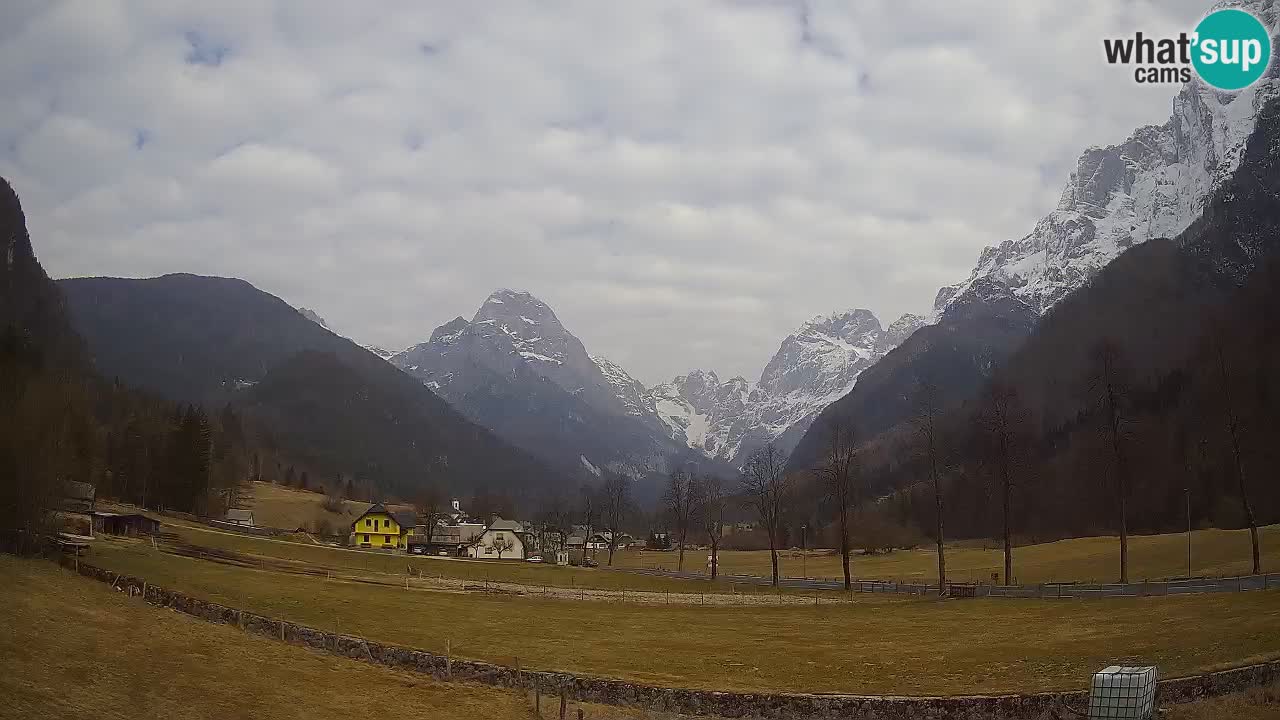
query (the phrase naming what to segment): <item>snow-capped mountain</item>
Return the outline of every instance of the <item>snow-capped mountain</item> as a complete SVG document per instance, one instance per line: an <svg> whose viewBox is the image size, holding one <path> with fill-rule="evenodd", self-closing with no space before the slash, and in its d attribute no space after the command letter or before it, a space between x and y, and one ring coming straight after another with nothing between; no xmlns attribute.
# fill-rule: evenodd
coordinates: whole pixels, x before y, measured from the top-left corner
<svg viewBox="0 0 1280 720"><path fill-rule="evenodd" d="M920 315L905 314L885 330L872 312L860 308L812 318L784 340L753 386L740 376L721 383L714 372L696 371L650 389L649 394L660 418L669 426L673 437L709 456L737 462L771 441L786 451L793 447L821 410L850 391L862 372L925 323Z"/></svg>
<svg viewBox="0 0 1280 720"><path fill-rule="evenodd" d="M1027 236L983 249L968 280L938 290L934 305L934 322L960 298L978 291L1005 291L1042 314L1128 248L1152 238L1174 238L1199 216L1210 193L1235 171L1259 109L1280 92L1280 63L1273 63L1266 76L1253 86L1232 94L1216 90L1193 78L1174 98L1172 116L1163 125L1140 127L1122 144L1085 149L1064 187L1057 208L1041 219ZM1240 6L1264 21L1276 37L1278 9L1274 0L1220 3L1214 7Z"/></svg>
<svg viewBox="0 0 1280 720"><path fill-rule="evenodd" d="M673 438L709 456L729 459L730 454L721 451L727 443L732 426L744 416L751 390L750 383L741 377L735 377L722 383L714 371L708 372L695 370L687 375L679 376L668 382L649 389L648 393L661 420L669 427Z"/></svg>
<svg viewBox="0 0 1280 720"><path fill-rule="evenodd" d="M644 387L622 368L602 357L589 355L580 340L567 330L548 305L529 293L503 289L490 294L470 321L459 317L435 329L428 340L395 355L389 361L420 380L475 421L492 428L516 444L556 461L562 467L598 474L604 468L638 474L653 471L665 472L673 456L690 455L682 443L673 442Z"/></svg>

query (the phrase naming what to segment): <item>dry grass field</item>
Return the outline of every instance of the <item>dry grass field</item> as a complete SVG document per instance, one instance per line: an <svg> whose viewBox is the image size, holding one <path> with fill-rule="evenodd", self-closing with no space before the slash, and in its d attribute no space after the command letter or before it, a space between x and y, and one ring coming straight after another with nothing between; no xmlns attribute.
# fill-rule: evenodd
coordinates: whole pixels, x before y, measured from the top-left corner
<svg viewBox="0 0 1280 720"><path fill-rule="evenodd" d="M506 663L520 657L525 667L558 669L667 685L740 690L786 690L913 694L951 694L1079 688L1095 669L1119 660L1154 662L1165 675L1181 675L1275 656L1280 650L1280 591L1071 601L884 599L861 595L854 603L782 607L711 607L568 601L479 593L412 590L234 567L162 553L144 544L115 540L96 543L94 562L214 601L314 626L437 651L450 642L455 655Z"/></svg>
<svg viewBox="0 0 1280 720"><path fill-rule="evenodd" d="M470 684L437 682L420 675L390 670L290 646L146 605L46 563L0 555L0 602L5 608L0 624L0 717L25 718L45 717L68 718L294 718L302 720L345 715L352 701L391 704L396 718L533 718L528 702L518 693ZM620 710L591 707L587 717L623 717Z"/></svg>
<svg viewBox="0 0 1280 720"><path fill-rule="evenodd" d="M1017 582L1080 581L1114 582L1118 577L1118 539L1113 537L1087 537L1014 548L1014 575ZM1250 572L1250 543L1247 530L1210 530L1192 532L1192 573L1196 575L1236 575ZM1186 534L1130 536L1130 577L1135 580L1186 576ZM928 549L902 550L882 555L854 557L850 566L856 579L936 580L936 552ZM955 581L990 581L992 573L1003 573L1003 555L993 542L988 550L967 541L947 550L948 577ZM799 552L780 552L780 570L784 576L833 578L842 577L839 554L831 551L810 551L804 559ZM768 551L726 551L719 554L722 573L770 575L771 563ZM674 552L628 552L615 562L636 567L659 567L675 570L677 560ZM1261 528L1264 570L1280 571L1280 524ZM685 570L705 571L706 551L686 551Z"/></svg>
<svg viewBox="0 0 1280 720"><path fill-rule="evenodd" d="M217 530L203 525L165 518L165 531L174 532L193 545L302 562L325 568L403 574L410 564L429 575L477 581L488 580L526 584L611 590L760 593L764 590L755 586L639 576L615 572L504 561L475 562L358 552L322 545L302 536L268 539ZM1116 538L1094 537L1072 539L1015 548L1015 580L1027 583L1054 581L1115 581L1118 551ZM334 524L351 522L366 505L348 502L344 513L330 513L321 507L324 496L264 483L251 484L256 520L262 525L307 527L319 516ZM1192 573L1199 575L1230 575L1248 572L1249 541L1246 531L1202 530L1192 533ZM1186 539L1184 534L1132 536L1130 548L1131 576L1137 581L1186 575ZM853 558L852 568L855 578L927 581L936 577L936 557L931 549L919 549ZM997 549L984 549L979 542L965 541L947 549L949 578L958 581L990 581L991 573L1003 570L1002 553ZM805 559L790 550L779 553L783 576L841 577L839 556L829 551L810 551ZM722 551L721 568L724 573L769 575L770 563L768 551ZM675 569L677 553L634 550L616 553L615 567ZM1262 528L1263 568L1280 568L1280 525ZM688 550L685 559L686 571L705 572L706 551ZM603 564L605 552L597 555Z"/></svg>
<svg viewBox="0 0 1280 720"><path fill-rule="evenodd" d="M415 556L377 551L361 551L317 543L305 537L269 538L248 535L172 518L164 517L162 531L177 537L180 542L217 551L228 551L254 557L281 560L344 573L405 575L407 567L427 576L482 582L487 581L517 583L532 587L544 586L603 590L696 593L733 593L760 594L772 592L766 587L700 580L645 576L626 572L523 562L518 560L475 560ZM836 595L840 593L819 592L824 595Z"/></svg>
<svg viewBox="0 0 1280 720"><path fill-rule="evenodd" d="M149 717L188 718L294 718L305 720L332 715L356 698L380 698L394 706L398 718L534 718L527 698L509 691L464 683L441 683L422 676L364 664L255 636L143 604L45 562L0 556L0 600L7 609L0 619L0 717L120 718ZM1273 686L1165 710L1171 720L1202 720L1230 717L1240 720L1273 720L1280 717L1280 687ZM594 720L670 719L632 710L585 704L585 716ZM553 702L544 706L544 717L555 717Z"/></svg>

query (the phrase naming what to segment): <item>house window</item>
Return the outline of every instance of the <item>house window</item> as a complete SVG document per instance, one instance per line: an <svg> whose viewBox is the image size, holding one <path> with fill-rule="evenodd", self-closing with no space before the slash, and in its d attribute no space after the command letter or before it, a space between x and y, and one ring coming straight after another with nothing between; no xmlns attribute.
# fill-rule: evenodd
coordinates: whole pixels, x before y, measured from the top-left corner
<svg viewBox="0 0 1280 720"><path fill-rule="evenodd" d="M372 527L372 522L374 522L370 519L366 519L365 522L365 526L368 527Z"/></svg>
<svg viewBox="0 0 1280 720"><path fill-rule="evenodd" d="M363 537L363 542L367 542L366 543L370 541L370 536L366 533Z"/></svg>
<svg viewBox="0 0 1280 720"><path fill-rule="evenodd" d="M390 521L385 519L383 521L383 527L385 528L389 528L390 526Z"/></svg>

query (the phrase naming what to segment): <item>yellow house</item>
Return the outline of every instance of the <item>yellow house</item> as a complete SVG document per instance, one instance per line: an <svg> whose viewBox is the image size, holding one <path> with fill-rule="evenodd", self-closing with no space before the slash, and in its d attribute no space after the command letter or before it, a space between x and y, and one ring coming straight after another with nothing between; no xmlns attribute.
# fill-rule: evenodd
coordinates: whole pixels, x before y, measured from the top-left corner
<svg viewBox="0 0 1280 720"><path fill-rule="evenodd" d="M402 549L407 547L407 540L414 527L416 516L411 512L391 512L381 503L375 503L353 522L351 528L352 535L350 544L357 547L383 549Z"/></svg>

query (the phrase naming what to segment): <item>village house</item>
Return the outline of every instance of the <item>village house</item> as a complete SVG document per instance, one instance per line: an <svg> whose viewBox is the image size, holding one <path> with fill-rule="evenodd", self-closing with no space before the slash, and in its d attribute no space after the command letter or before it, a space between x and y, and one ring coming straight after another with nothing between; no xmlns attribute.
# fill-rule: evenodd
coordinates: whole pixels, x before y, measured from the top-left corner
<svg viewBox="0 0 1280 720"><path fill-rule="evenodd" d="M518 522L495 518L471 544L468 549L468 557L483 559L526 559L527 534Z"/></svg>
<svg viewBox="0 0 1280 720"><path fill-rule="evenodd" d="M407 549L413 554L440 556L466 556L467 547L474 538L473 534L468 533L465 540L460 526L452 525L437 525L428 536L425 526L420 526L407 539Z"/></svg>
<svg viewBox="0 0 1280 720"><path fill-rule="evenodd" d="M397 550L407 548L409 535L416 524L416 514L410 511L393 512L388 510L383 503L374 503L352 523L349 544L355 547Z"/></svg>
<svg viewBox="0 0 1280 720"><path fill-rule="evenodd" d="M225 516L225 522L241 526L250 527L254 527L254 518L252 510L231 508L226 511Z"/></svg>

